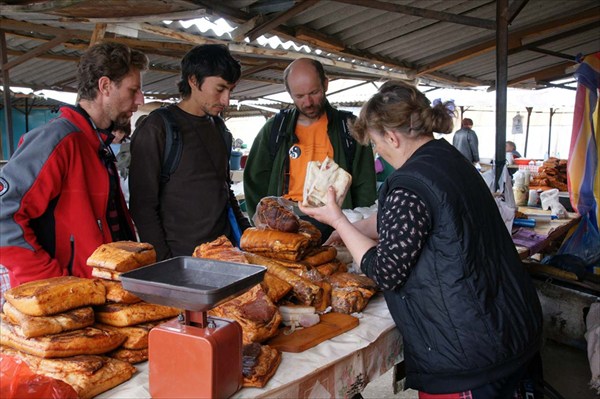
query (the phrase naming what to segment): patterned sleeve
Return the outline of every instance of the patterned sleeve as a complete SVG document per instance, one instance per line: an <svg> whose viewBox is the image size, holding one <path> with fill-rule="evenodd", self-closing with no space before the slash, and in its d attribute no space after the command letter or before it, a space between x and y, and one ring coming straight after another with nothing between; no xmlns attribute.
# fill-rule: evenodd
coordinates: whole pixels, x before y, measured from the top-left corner
<svg viewBox="0 0 600 399"><path fill-rule="evenodd" d="M383 213L380 217L379 234L379 241L377 245L366 252L361 262L361 270L376 282L379 287L385 290L394 290L402 286L407 280L411 270L416 263L429 234L430 218L429 212L423 201L416 195L410 191L403 189L396 189L388 195L383 206Z"/></svg>

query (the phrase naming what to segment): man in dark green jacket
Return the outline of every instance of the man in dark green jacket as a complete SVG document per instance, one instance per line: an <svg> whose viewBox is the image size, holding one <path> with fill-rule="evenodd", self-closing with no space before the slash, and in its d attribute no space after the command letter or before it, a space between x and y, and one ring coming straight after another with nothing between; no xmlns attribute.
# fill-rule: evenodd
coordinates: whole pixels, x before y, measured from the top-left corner
<svg viewBox="0 0 600 399"><path fill-rule="evenodd" d="M328 82L323 67L318 61L306 58L302 58L291 63L284 72L284 80L286 89L292 98L295 106L286 116L284 125L275 148L272 142L272 126L276 118L272 118L266 122L253 143L244 172L244 190L246 205L250 218L254 215L258 203L264 196L281 196L294 201L301 201L307 162L312 161L323 161L327 155L334 160L338 165L352 174L352 184L342 205L344 209L372 206L376 199L376 178L373 153L370 147L355 143L350 148L345 142L349 137L343 132L342 121L345 115L331 106L325 98ZM325 240L332 230L310 219L322 232ZM348 147L353 150L349 157L346 154ZM346 159L351 157L352 165ZM272 154L274 147L277 153ZM349 124L353 121L343 121Z"/></svg>

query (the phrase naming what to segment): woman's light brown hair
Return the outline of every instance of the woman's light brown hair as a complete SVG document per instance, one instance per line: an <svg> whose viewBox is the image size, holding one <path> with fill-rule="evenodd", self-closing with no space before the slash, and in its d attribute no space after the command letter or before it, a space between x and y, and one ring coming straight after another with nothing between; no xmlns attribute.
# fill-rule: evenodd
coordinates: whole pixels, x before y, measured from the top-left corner
<svg viewBox="0 0 600 399"><path fill-rule="evenodd" d="M453 126L453 119L448 107L449 103L439 103L431 108L429 100L415 87L401 81L387 81L363 106L359 116L352 128L353 135L357 141L364 145L370 144L369 130L382 135L388 130L396 131L411 137L416 137L422 135L429 135L434 132L441 133L451 133Z"/></svg>

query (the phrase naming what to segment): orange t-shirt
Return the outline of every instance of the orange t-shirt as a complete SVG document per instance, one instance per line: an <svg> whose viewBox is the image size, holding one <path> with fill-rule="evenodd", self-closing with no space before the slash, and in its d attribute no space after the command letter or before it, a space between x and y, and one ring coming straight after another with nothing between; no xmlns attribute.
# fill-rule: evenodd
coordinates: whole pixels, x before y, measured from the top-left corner
<svg viewBox="0 0 600 399"><path fill-rule="evenodd" d="M297 124L295 129L295 133L299 141L293 145L288 154L290 158L290 171L289 188L288 193L283 197L295 201L301 201L303 197L303 191L307 165L309 161L323 161L328 156L333 159L333 148L330 142L327 132L327 115L324 113L316 122L308 126Z"/></svg>

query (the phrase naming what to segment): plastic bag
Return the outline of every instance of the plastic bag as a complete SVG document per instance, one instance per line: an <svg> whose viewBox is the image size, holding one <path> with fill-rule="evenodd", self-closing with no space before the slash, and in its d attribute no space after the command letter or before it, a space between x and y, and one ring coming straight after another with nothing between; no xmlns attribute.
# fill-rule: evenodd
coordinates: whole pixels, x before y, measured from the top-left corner
<svg viewBox="0 0 600 399"><path fill-rule="evenodd" d="M294 212L294 208L296 202L281 197L269 196L261 199L257 205L255 214L252 219L254 226L258 228L266 228L289 232L298 232L300 219Z"/></svg>
<svg viewBox="0 0 600 399"><path fill-rule="evenodd" d="M481 175L493 194L502 218L509 233L512 233L512 227L515 216L515 211L517 208L512 187L512 180L506 166L504 166L500 179L499 189L495 193L495 172L494 168L488 170Z"/></svg>
<svg viewBox="0 0 600 399"><path fill-rule="evenodd" d="M566 238L557 252L559 254L568 254L576 256L583 260L590 272L594 272L593 267L600 267L600 234L590 220L589 215L590 214L582 215L582 218L573 233L573 234Z"/></svg>
<svg viewBox="0 0 600 399"><path fill-rule="evenodd" d="M559 218L564 218L568 215L566 209L559 201L559 190L555 188L555 189L546 190L540 194L541 208L545 210L551 209L551 214L556 216Z"/></svg>
<svg viewBox="0 0 600 399"><path fill-rule="evenodd" d="M56 379L33 373L25 363L17 358L0 353L0 397L4 399L25 399L29 398L36 399L40 398L57 399L77 399L78 396L75 390L68 384L62 381Z"/></svg>

